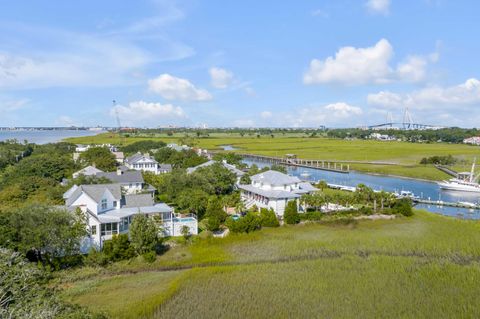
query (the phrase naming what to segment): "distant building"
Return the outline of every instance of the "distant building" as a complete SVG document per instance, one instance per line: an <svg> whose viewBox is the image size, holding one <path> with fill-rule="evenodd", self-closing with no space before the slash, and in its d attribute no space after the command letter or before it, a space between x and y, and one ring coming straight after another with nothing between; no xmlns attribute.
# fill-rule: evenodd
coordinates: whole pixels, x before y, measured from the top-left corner
<svg viewBox="0 0 480 319"><path fill-rule="evenodd" d="M184 151L192 149L189 146L185 145L179 145L175 143L169 143L171 144L167 144L166 148L167 147L176 151Z"/></svg>
<svg viewBox="0 0 480 319"><path fill-rule="evenodd" d="M259 208L273 209L275 211L276 215L281 217L284 215L285 207L289 201L296 201L300 210L303 210L298 201L301 195L318 191L309 182L302 182L299 178L290 176L286 174L276 171L271 170L257 174L251 177L251 184L247 185L243 184L238 185L238 187L241 191L241 197L248 209L255 205Z"/></svg>
<svg viewBox="0 0 480 319"><path fill-rule="evenodd" d="M142 154L139 152L125 159L125 166L133 170L137 170L147 172L151 172L157 174L167 173L171 171L171 165L167 164L160 164L152 157L148 154Z"/></svg>
<svg viewBox="0 0 480 319"><path fill-rule="evenodd" d="M187 226L190 234L196 235L198 232L198 223L196 217L192 215L185 217L177 216L174 212L173 208L163 203L154 203L152 195L148 194L123 195L121 190L122 188L120 184L95 184L93 185L75 185L66 192L63 195L67 209L72 210L79 208L85 214L87 221L88 236L82 243L82 251L86 252L92 247L101 248L105 240L111 239L113 235L128 233L130 225L134 216L140 214L153 218L162 223L162 235L167 236L181 236L182 227Z"/></svg>
<svg viewBox="0 0 480 319"><path fill-rule="evenodd" d="M472 137L464 139L463 142L463 143L468 144L476 145L480 145L480 136L475 136L477 137Z"/></svg>
<svg viewBox="0 0 480 319"><path fill-rule="evenodd" d="M112 151L112 153L115 157L116 161L121 164L123 164L124 160L124 153L122 152L116 151Z"/></svg>
<svg viewBox="0 0 480 319"><path fill-rule="evenodd" d="M393 141L397 139L395 137L384 134L376 133L372 133L371 135L370 133L370 138L382 141Z"/></svg>

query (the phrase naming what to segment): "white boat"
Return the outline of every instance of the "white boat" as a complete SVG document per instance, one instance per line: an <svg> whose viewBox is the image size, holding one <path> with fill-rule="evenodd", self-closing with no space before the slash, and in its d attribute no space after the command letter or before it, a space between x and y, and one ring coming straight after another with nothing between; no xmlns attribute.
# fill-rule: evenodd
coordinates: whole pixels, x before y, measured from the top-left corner
<svg viewBox="0 0 480 319"><path fill-rule="evenodd" d="M478 174L476 177L474 173L475 167L475 159L474 159L469 177L465 179L455 178L449 179L451 180L445 181L437 182L440 188L448 190L467 192L480 192L480 184L476 181L478 178Z"/></svg>
<svg viewBox="0 0 480 319"><path fill-rule="evenodd" d="M474 203L465 201L459 201L458 203L461 205L468 207L474 208L478 206Z"/></svg>
<svg viewBox="0 0 480 319"><path fill-rule="evenodd" d="M397 198L403 198L418 199L419 197L414 195L414 193L410 191L407 191L403 190L399 193L393 193L395 194Z"/></svg>
<svg viewBox="0 0 480 319"><path fill-rule="evenodd" d="M306 171L303 171L300 175L300 176L305 177L309 177L312 175Z"/></svg>

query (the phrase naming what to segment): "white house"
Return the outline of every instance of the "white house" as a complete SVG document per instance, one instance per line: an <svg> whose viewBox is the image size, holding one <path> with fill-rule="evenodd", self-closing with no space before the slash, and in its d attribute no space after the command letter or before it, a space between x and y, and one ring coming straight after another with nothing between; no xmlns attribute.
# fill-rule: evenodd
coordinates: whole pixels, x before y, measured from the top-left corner
<svg viewBox="0 0 480 319"><path fill-rule="evenodd" d="M187 226L190 234L195 235L198 233L198 223L195 216L181 217L176 215L171 207L163 203L154 203L152 195L148 194L122 195L120 184L96 184L92 185L75 185L64 194L65 204L69 210L80 209L84 212L87 218L87 227L90 235L82 242L82 250L87 252L90 247L101 248L105 240L111 239L113 235L118 234L128 233L130 225L135 215L142 214L152 218L154 217L162 223L162 235L167 236L182 236L181 231L183 226Z"/></svg>
<svg viewBox="0 0 480 319"><path fill-rule="evenodd" d="M153 158L148 154L142 154L139 152L125 159L125 166L133 170L138 170L147 172L151 172L157 174L165 173L171 171L171 165L167 164L160 164Z"/></svg>
<svg viewBox="0 0 480 319"><path fill-rule="evenodd" d="M294 200L298 203L298 199L301 195L317 191L309 182L302 182L299 178L290 176L277 171L270 170L251 177L251 184L241 184L237 186L241 191L241 197L244 202L246 207L249 208L255 205L259 208L264 208L273 209L278 216L283 216L287 202Z"/></svg>

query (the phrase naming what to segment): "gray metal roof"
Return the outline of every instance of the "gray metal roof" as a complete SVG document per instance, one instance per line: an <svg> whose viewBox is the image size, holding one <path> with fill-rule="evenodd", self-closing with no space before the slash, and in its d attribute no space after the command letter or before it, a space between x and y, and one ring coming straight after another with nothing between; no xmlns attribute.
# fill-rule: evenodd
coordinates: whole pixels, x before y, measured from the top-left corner
<svg viewBox="0 0 480 319"><path fill-rule="evenodd" d="M148 154L143 154L139 152L125 159L126 164L127 163L132 164L145 158L154 162L156 162L156 160Z"/></svg>
<svg viewBox="0 0 480 319"><path fill-rule="evenodd" d="M159 164L158 169L162 171L164 171L171 172L172 170L172 165L170 164Z"/></svg>
<svg viewBox="0 0 480 319"><path fill-rule="evenodd" d="M169 206L163 203L159 203L152 206L142 207L133 207L129 208L113 209L101 214L97 216L101 223L108 222L119 222L121 218L138 214L143 214L166 213L172 213L173 209Z"/></svg>
<svg viewBox="0 0 480 319"><path fill-rule="evenodd" d="M95 168L97 167L92 166L88 166L84 168L74 173L73 172L73 176L83 175L86 176L97 175L95 174L103 172L102 170Z"/></svg>
<svg viewBox="0 0 480 319"><path fill-rule="evenodd" d="M314 187L308 182L301 182L303 183L299 183L299 190L295 190L294 192L298 194L302 194L309 193L314 191L318 191L318 189Z"/></svg>
<svg viewBox="0 0 480 319"><path fill-rule="evenodd" d="M286 198L298 198L301 196L293 192L291 192L280 190L266 190L252 186L253 185L244 185L240 184L242 185L238 185L238 188L269 198L279 199Z"/></svg>
<svg viewBox="0 0 480 319"><path fill-rule="evenodd" d="M81 185L76 188L66 200L66 205L71 206L80 195L84 193L94 200L95 202L99 203L102 197L106 190L107 190L112 194L115 199L120 200L122 195L121 192L121 184L93 184L91 185Z"/></svg>
<svg viewBox="0 0 480 319"><path fill-rule="evenodd" d="M144 183L144 180L141 171L131 170L127 171L122 171L122 174L118 174L117 172L104 172L96 174L97 177L104 177L115 183L127 184L132 183Z"/></svg>
<svg viewBox="0 0 480 319"><path fill-rule="evenodd" d="M129 195L124 195L125 203L123 207L127 208L134 207L154 206L154 201L152 195L153 194L133 194Z"/></svg>
<svg viewBox="0 0 480 319"><path fill-rule="evenodd" d="M266 184L278 186L281 185L288 185L302 182L299 178L282 173L277 171L271 170L264 172L255 175L251 177L251 180L256 182L260 182Z"/></svg>

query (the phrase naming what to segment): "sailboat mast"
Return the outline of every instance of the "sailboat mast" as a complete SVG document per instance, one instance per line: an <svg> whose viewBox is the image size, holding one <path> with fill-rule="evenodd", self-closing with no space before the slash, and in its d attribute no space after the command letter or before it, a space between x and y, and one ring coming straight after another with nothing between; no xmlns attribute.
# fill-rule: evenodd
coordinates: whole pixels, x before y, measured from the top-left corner
<svg viewBox="0 0 480 319"><path fill-rule="evenodd" d="M473 161L470 175L470 182L473 182L474 180L475 174L474 176L475 170L475 168L476 156Z"/></svg>

